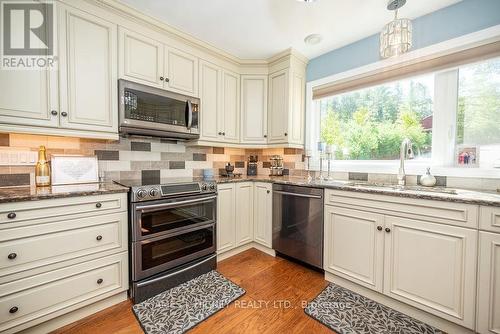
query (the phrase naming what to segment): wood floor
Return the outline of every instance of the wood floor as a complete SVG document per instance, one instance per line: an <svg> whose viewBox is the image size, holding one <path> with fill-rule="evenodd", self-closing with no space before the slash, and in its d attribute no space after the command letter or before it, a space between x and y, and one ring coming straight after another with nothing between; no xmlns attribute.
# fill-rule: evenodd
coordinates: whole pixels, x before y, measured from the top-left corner
<svg viewBox="0 0 500 334"><path fill-rule="evenodd" d="M226 308L212 316L189 331L190 334L220 333L317 333L335 333L306 315L302 309L306 302L311 300L325 288L327 284L322 274L281 258L270 256L255 249L251 249L218 263L218 271L231 280L245 289L246 294ZM57 330L52 334L115 333L124 334L143 333L136 319L131 310L131 302L126 301L86 318Z"/></svg>

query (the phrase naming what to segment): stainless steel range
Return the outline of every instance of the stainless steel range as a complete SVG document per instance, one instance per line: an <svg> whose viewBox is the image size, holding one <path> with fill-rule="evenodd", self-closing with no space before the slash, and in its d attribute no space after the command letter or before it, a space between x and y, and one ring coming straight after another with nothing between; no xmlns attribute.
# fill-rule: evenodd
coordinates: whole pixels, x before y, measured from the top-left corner
<svg viewBox="0 0 500 334"><path fill-rule="evenodd" d="M117 183L131 188L129 210L130 214L131 296L135 303L139 302L216 268L216 226L217 188L215 182L205 181L198 181L194 179L166 179L157 184L138 181L121 181Z"/></svg>

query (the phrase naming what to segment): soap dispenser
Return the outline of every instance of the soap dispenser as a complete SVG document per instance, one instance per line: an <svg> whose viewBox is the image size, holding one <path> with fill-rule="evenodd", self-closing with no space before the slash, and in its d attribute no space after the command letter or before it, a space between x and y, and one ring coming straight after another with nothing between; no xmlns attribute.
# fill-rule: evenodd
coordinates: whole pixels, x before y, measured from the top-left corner
<svg viewBox="0 0 500 334"><path fill-rule="evenodd" d="M426 173L420 177L420 183L422 186L431 187L436 185L436 179L430 172L430 167L428 167Z"/></svg>

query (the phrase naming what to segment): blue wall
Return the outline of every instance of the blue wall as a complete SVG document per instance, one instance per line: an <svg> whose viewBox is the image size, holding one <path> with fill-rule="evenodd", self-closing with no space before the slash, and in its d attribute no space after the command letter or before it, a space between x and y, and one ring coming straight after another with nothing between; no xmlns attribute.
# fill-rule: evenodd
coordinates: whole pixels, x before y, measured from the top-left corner
<svg viewBox="0 0 500 334"><path fill-rule="evenodd" d="M413 20L413 49L417 49L496 25L500 24L500 0L465 0L458 3ZM376 34L363 39L315 58L310 61L307 68L307 81L311 81L375 62L379 61L379 35Z"/></svg>

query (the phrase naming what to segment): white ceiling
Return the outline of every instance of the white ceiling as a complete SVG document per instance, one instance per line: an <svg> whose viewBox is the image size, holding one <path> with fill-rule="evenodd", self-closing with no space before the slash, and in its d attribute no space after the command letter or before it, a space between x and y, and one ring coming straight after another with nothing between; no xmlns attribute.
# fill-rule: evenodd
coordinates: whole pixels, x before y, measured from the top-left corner
<svg viewBox="0 0 500 334"><path fill-rule="evenodd" d="M387 0L318 0L312 3L305 3L294 0L120 0L135 8L240 58L247 59L267 58L288 48L292 47L306 56L312 58L376 33L393 18L393 13L386 10ZM406 5L400 10L400 17L415 18L456 3L461 0L408 0ZM323 40L319 45L309 46L304 43L304 37L312 33L322 34Z"/></svg>

